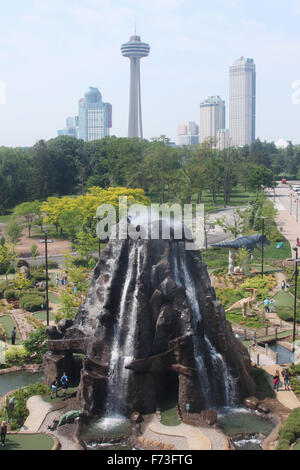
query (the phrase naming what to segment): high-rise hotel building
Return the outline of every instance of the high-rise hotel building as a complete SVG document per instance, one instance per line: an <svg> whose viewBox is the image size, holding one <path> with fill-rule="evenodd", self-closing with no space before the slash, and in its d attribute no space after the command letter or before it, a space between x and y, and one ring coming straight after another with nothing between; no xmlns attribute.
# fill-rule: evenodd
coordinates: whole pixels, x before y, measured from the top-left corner
<svg viewBox="0 0 300 470"><path fill-rule="evenodd" d="M241 57L230 68L229 124L229 130L231 142L231 145L241 147L247 145L251 145L255 140L256 103L256 68L253 59Z"/></svg>
<svg viewBox="0 0 300 470"><path fill-rule="evenodd" d="M218 96L210 96L204 101L200 105L200 143L204 142L211 138L216 139L218 131L225 128L225 102Z"/></svg>
<svg viewBox="0 0 300 470"><path fill-rule="evenodd" d="M85 141L91 141L101 139L107 136L109 136L112 125L112 108L111 104L103 102L101 92L96 88L90 87L84 96L79 102L79 138Z"/></svg>

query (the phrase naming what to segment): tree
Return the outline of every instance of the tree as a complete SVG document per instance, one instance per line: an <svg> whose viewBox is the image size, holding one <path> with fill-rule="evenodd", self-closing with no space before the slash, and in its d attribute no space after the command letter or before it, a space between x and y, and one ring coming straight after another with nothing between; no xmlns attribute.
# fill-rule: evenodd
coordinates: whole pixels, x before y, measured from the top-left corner
<svg viewBox="0 0 300 470"><path fill-rule="evenodd" d="M34 243L31 247L31 250L30 248L32 259L33 257L34 261L39 254L38 246L35 244Z"/></svg>
<svg viewBox="0 0 300 470"><path fill-rule="evenodd" d="M31 234L31 228L34 221L40 217L40 209L41 203L38 201L34 201L32 202L25 202L15 207L14 211L14 215L18 217L21 217L25 219L27 227L28 227L28 235L30 238Z"/></svg>
<svg viewBox="0 0 300 470"><path fill-rule="evenodd" d="M261 165L252 165L249 169L247 179L247 183L249 188L253 190L258 190L262 189L262 187L266 188L273 187L274 181L274 176L272 170L269 169Z"/></svg>
<svg viewBox="0 0 300 470"><path fill-rule="evenodd" d="M243 213L240 209L235 209L232 214L232 217L228 216L227 218L225 217L216 220L216 225L218 225L223 228L223 229L225 233L230 232L235 238L239 236L240 235L242 235L245 229L245 217Z"/></svg>
<svg viewBox="0 0 300 470"><path fill-rule="evenodd" d="M37 363L42 363L44 354L48 351L48 337L46 333L46 328L39 328L39 329L29 334L28 339L24 341L23 345L31 360Z"/></svg>
<svg viewBox="0 0 300 470"><path fill-rule="evenodd" d="M5 274L6 276L6 281L8 285L8 280L7 275L12 265L15 260L16 257L13 249L7 245L5 244L1 244L0 247L0 273Z"/></svg>
<svg viewBox="0 0 300 470"><path fill-rule="evenodd" d="M83 232L84 231L79 232L76 234L74 243L76 247L77 252L87 260L88 263L90 259L91 259L95 251L97 250L99 241L97 237L94 236L90 229L89 231Z"/></svg>
<svg viewBox="0 0 300 470"><path fill-rule="evenodd" d="M6 234L10 242L13 246L13 248L18 244L21 239L22 235L23 228L22 227L19 223L13 220L8 225L6 229Z"/></svg>

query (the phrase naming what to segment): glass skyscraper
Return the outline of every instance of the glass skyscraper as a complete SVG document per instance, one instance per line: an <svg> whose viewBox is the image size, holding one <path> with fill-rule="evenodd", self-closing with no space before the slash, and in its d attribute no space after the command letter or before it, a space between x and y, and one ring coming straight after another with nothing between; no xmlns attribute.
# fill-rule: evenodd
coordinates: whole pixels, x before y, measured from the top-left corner
<svg viewBox="0 0 300 470"><path fill-rule="evenodd" d="M256 105L256 68L253 59L241 57L230 68L230 88L229 111L229 128L231 143L231 145L241 147L247 145L251 145L255 140Z"/></svg>
<svg viewBox="0 0 300 470"><path fill-rule="evenodd" d="M102 96L100 92L97 88L90 87L83 97L79 102L79 138L88 141L98 140L110 135L110 129L112 126L112 105L108 103L104 103L102 100Z"/></svg>

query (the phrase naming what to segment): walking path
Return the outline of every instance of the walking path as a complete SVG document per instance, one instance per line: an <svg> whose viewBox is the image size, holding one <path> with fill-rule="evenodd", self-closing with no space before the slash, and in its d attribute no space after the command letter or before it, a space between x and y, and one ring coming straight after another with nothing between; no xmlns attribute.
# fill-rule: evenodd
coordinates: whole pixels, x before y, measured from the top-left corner
<svg viewBox="0 0 300 470"><path fill-rule="evenodd" d="M27 432L38 432L41 425L44 420L46 415L50 412L52 408L52 404L46 402L39 396L34 396L29 398L26 404L27 408L29 412L29 415L25 422L23 426L22 431Z"/></svg>
<svg viewBox="0 0 300 470"><path fill-rule="evenodd" d="M276 393L275 391L277 400L286 407L292 410L300 407L300 402L297 397L294 393L293 391L286 391L281 389L277 392ZM273 365L264 365L260 367L265 370L269 375L269 381L273 389L273 377L277 369L280 373L280 377L282 377L281 375L282 367L277 364Z"/></svg>
<svg viewBox="0 0 300 470"><path fill-rule="evenodd" d="M212 428L201 428L182 423L177 426L165 426L160 423L156 416L153 416L149 423L146 426L144 436L147 437L147 432L153 433L153 435L157 436L156 439L162 442L172 443L177 450L179 444L181 450L183 443L179 441L179 438L185 439L187 446L184 450L223 450L227 448L227 440L222 433Z"/></svg>

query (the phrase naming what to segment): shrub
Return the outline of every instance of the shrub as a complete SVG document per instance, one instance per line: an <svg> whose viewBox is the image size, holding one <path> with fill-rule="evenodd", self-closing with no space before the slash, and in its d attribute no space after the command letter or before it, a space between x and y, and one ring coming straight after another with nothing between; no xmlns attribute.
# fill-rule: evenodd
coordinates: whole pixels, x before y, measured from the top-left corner
<svg viewBox="0 0 300 470"><path fill-rule="evenodd" d="M280 438L278 443L277 450L286 450L282 447L288 446L288 450L292 444L297 441L298 438L300 438L300 408L296 408L298 409L293 410L290 415L288 419L287 419L279 432L279 436Z"/></svg>
<svg viewBox="0 0 300 470"><path fill-rule="evenodd" d="M35 282L39 282L46 281L46 276L45 272L41 271L37 271L32 273L32 278L33 278Z"/></svg>
<svg viewBox="0 0 300 470"><path fill-rule="evenodd" d="M36 395L43 395L49 391L49 388L46 384L37 383L24 388L20 389L15 392L6 399L6 406L1 410L0 414L1 418L6 418L8 415L10 426L12 430L18 430L24 423L29 413L26 407L26 403L29 398ZM9 402L12 397L14 401L14 407L10 406Z"/></svg>
<svg viewBox="0 0 300 470"><path fill-rule="evenodd" d="M37 363L42 363L44 354L46 353L48 349L46 329L42 327L37 330L36 332L30 333L28 338L23 344L24 347L31 360Z"/></svg>
<svg viewBox="0 0 300 470"><path fill-rule="evenodd" d="M35 294L27 294L29 295L24 295L20 300L20 306L25 310L31 312L36 312L40 310L41 310L41 305L46 303L45 302L45 297L40 296Z"/></svg>
<svg viewBox="0 0 300 470"><path fill-rule="evenodd" d="M20 292L14 289L10 288L8 289L6 289L4 293L4 297L7 299L11 299L18 300L20 296Z"/></svg>
<svg viewBox="0 0 300 470"><path fill-rule="evenodd" d="M48 269L58 269L59 267L58 263L54 261L50 261L52 260L48 261ZM40 268L44 270L46 269L46 265L45 264L41 264L43 265L40 265Z"/></svg>
<svg viewBox="0 0 300 470"><path fill-rule="evenodd" d="M12 347L6 351L5 357L6 361L6 365L9 367L16 366L20 366L25 362L27 361L28 357L27 353L23 347Z"/></svg>
<svg viewBox="0 0 300 470"><path fill-rule="evenodd" d="M278 444L276 450L290 450L290 445L288 440L281 439Z"/></svg>

